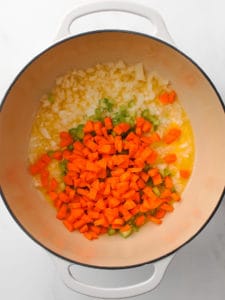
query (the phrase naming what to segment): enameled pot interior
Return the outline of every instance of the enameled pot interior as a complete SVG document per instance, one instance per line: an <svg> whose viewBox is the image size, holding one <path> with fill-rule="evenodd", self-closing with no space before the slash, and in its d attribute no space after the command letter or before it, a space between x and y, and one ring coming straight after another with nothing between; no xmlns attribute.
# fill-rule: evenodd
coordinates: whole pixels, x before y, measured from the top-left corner
<svg viewBox="0 0 225 300"><path fill-rule="evenodd" d="M2 191L7 205L11 212L23 228L40 244L58 255L75 262L92 266L103 267L124 267L138 265L158 259L175 250L192 238L203 226L211 216L217 206L224 188L224 179L225 121L223 109L216 92L206 77L195 64L177 50L160 41L143 35L126 32L109 32L105 31L86 34L71 38L55 45L34 59L20 74L11 87L5 99L0 118L0 179ZM42 194L33 186L32 179L27 170L28 162L28 144L32 123L39 105L39 97L53 86L55 78L73 68L82 69L100 63L119 60L131 64L142 62L147 71L155 71L165 78L171 81L191 121L194 132L196 150L193 174L183 194L181 202L176 204L175 211L165 218L163 225L159 226L150 223L146 225L137 233L126 239L116 236L110 238L106 235L93 242L88 241L78 232L70 233L64 227L55 217L55 210L44 198Z"/></svg>

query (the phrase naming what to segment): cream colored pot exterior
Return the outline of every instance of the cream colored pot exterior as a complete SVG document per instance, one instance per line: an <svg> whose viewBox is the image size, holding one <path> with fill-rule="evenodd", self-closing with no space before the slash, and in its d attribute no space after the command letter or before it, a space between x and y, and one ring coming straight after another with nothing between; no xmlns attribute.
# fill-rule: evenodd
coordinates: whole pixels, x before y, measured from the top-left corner
<svg viewBox="0 0 225 300"><path fill-rule="evenodd" d="M23 228L40 244L54 253L74 262L97 267L125 267L142 264L156 260L174 251L191 239L204 225L215 211L224 190L225 152L225 121L223 108L218 95L210 82L200 69L185 56L174 48L156 39L144 35L119 31L105 31L84 34L64 41L55 45L37 57L25 68L17 78L6 95L0 116L0 179L2 192L7 205L14 216ZM183 195L182 202L176 204L175 211L165 218L163 225L159 226L150 223L143 227L138 234L133 235L126 240L116 235L110 238L106 235L93 242L86 240L80 233L69 233L55 217L55 210L44 198L42 194L33 186L32 179L28 172L28 144L32 123L39 105L40 96L53 86L55 78L72 68L81 69L100 63L119 60L131 64L142 62L147 71L153 70L159 73L162 77L170 79L191 121L193 128L196 148L196 152L193 173Z"/></svg>

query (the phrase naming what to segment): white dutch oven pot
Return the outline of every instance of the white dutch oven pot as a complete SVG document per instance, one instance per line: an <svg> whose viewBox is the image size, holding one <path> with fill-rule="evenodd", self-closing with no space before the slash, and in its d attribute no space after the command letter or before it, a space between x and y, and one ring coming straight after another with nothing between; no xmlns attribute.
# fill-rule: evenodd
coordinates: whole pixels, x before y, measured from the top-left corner
<svg viewBox="0 0 225 300"><path fill-rule="evenodd" d="M175 252L198 234L214 214L222 197L224 188L225 152L225 122L223 105L220 97L213 84L204 72L188 57L172 45L173 43L161 17L153 10L140 4L125 2L111 1L113 2L92 3L78 8L67 15L58 33L57 40L61 40L33 59L18 75L7 92L1 107L0 124L0 172L1 192L6 205L13 217L22 229L37 243L52 253L66 285L77 292L91 296L105 298L120 298L138 295L154 289L159 283ZM194 132L196 151L194 169L189 183L182 196L183 200L176 207L174 213L166 217L163 226L145 225L140 232L127 239L123 239L118 236L109 237L106 235L95 241L90 242L77 232L69 233L55 217L55 211L33 185L31 177L28 172L27 149L32 122L38 107L40 96L51 88L57 76L61 75L72 68L83 69L99 63L122 60L129 64L133 64L141 61L147 70L154 70L163 77L171 80L190 119ZM82 16L92 13L103 11L120 11L132 13L147 18L154 26L155 30L153 34L155 37L133 32L109 30L86 33L70 37L70 26L73 21ZM88 267L119 269L143 265L149 263L154 264L154 273L148 280L134 285L116 288L106 288L94 286L79 281L72 276L71 269L71 264L78 264Z"/></svg>

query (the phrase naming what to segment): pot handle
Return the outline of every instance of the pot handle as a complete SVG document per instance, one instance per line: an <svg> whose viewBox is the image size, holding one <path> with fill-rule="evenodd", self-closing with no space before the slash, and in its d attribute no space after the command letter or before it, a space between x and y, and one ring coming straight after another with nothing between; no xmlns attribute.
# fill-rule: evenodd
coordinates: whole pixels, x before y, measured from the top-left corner
<svg viewBox="0 0 225 300"><path fill-rule="evenodd" d="M94 13L109 11L116 11L125 12L137 15L145 18L149 20L153 25L155 29L152 35L157 37L171 44L175 44L172 39L162 18L158 12L151 8L146 5L138 3L123 1L125 2L117 1L106 1L102 0L104 1L100 1L79 6L69 13L64 19L61 25L57 35L56 40L60 40L73 34L70 31L70 27L73 21L83 16Z"/></svg>
<svg viewBox="0 0 225 300"><path fill-rule="evenodd" d="M171 255L152 264L154 268L154 271L150 278L143 282L142 282L128 286L121 287L115 288L108 288L90 285L83 282L78 281L73 275L70 269L73 264L59 258L53 255L53 259L64 283L67 287L74 291L84 295L104 299L110 299L114 298L114 299L131 297L140 295L150 291L157 287L161 280L169 264L173 258L174 254Z"/></svg>

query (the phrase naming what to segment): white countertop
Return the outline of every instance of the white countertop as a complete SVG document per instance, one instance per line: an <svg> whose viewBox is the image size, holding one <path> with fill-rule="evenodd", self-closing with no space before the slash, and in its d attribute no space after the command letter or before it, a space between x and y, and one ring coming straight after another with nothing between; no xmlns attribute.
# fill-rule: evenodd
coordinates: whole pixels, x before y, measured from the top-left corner
<svg viewBox="0 0 225 300"><path fill-rule="evenodd" d="M139 300L149 299L160 300L169 299L178 300L197 300L201 299L208 300L214 299L219 300L225 299L225 201L223 201L214 217L203 231L190 243L178 251L168 269L162 282L154 291L143 296L132 298ZM0 0L0 102L15 76L29 60L50 45L56 34L64 15L78 4L94 1L56 0L42 0L36 1L22 0L18 1L8 0ZM138 0L158 10L164 19L170 33L178 47L200 65L214 83L223 99L225 99L224 71L225 63L225 21L224 17L225 1L193 0L186 1L170 0ZM14 221L0 198L0 298L6 300L53 300L56 285L61 285L60 281L55 276L55 268L48 253L26 236ZM82 32L93 29L114 28L137 30L150 33L147 23L140 20L136 17L127 16L118 23L117 16L111 13L111 18L108 14L104 16L90 16L80 20L73 26L74 33ZM75 294L65 294L58 299L68 300L72 299L85 300L92 298ZM142 275L147 274L147 267L142 267ZM121 276L119 272L113 273L110 278Z"/></svg>

